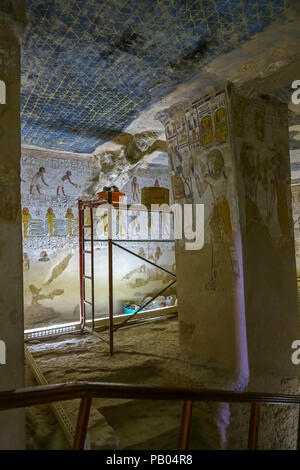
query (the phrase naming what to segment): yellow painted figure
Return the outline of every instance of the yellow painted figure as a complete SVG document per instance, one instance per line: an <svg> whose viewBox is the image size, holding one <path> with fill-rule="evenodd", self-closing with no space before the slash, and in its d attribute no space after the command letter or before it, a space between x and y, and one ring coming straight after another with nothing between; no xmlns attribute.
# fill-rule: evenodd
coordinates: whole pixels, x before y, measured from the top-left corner
<svg viewBox="0 0 300 470"><path fill-rule="evenodd" d="M206 147L211 145L213 140L212 125L211 115L207 115L203 117L201 121L201 128L202 140L203 146L205 146Z"/></svg>
<svg viewBox="0 0 300 470"><path fill-rule="evenodd" d="M100 217L103 223L104 236L108 236L108 214L106 213L100 216Z"/></svg>
<svg viewBox="0 0 300 470"><path fill-rule="evenodd" d="M124 216L125 215L121 214L121 221L120 218L120 212L118 212L116 218L118 229L118 234L121 238L122 237L126 235L126 230L123 222Z"/></svg>
<svg viewBox="0 0 300 470"><path fill-rule="evenodd" d="M90 236L91 236L91 219L90 215L88 215L85 220L86 231L85 234L86 238Z"/></svg>
<svg viewBox="0 0 300 470"><path fill-rule="evenodd" d="M216 141L219 143L225 142L227 139L227 128L226 111L224 107L218 109L215 113L214 117L215 125L215 129Z"/></svg>
<svg viewBox="0 0 300 470"><path fill-rule="evenodd" d="M52 208L48 208L46 216L47 220L48 218L49 230L49 235L53 237L54 236L53 227L53 218L55 218L55 213L54 215L53 210Z"/></svg>
<svg viewBox="0 0 300 470"><path fill-rule="evenodd" d="M71 236L73 235L72 224L72 219L74 219L74 215L72 211L72 208L68 208L65 216L68 220L68 232L69 236Z"/></svg>
<svg viewBox="0 0 300 470"><path fill-rule="evenodd" d="M24 237L28 237L28 226L29 220L31 217L30 213L28 208L24 207L22 210L23 228Z"/></svg>

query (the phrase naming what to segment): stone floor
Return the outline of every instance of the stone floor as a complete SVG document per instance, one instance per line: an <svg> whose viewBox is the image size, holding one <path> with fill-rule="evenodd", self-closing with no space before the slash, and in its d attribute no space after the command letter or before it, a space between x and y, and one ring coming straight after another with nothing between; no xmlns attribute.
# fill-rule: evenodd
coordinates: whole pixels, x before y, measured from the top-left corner
<svg viewBox="0 0 300 470"><path fill-rule="evenodd" d="M108 345L90 334L65 335L50 340L34 341L26 344L49 384L76 381L100 381L169 386L177 386L217 388L228 388L225 371L221 373L216 371L213 365L204 365L187 356L180 350L178 338L178 321L176 316L169 316L162 319L150 321L118 330L115 335L115 353L111 358L108 352ZM174 402L141 400L93 399L89 424L89 438L92 449L177 449L182 407L182 403ZM190 449L216 449L226 446L226 441L230 443L230 448L246 448L249 417L249 405L206 404L194 404L190 444ZM27 448L32 449L68 449L69 445L49 406L44 405L26 410L27 434ZM262 433L266 438L260 438L260 448L294 448L296 434L298 410L291 408L288 412L275 407L269 407L262 414ZM64 402L63 406L75 429L79 400ZM36 384L31 371L27 368L27 386ZM276 429L285 422L283 435L279 436ZM267 429L272 429L272 436Z"/></svg>
<svg viewBox="0 0 300 470"><path fill-rule="evenodd" d="M97 338L88 334L66 335L51 340L35 341L27 344L31 353L49 383L55 383L75 381L101 381L172 386L204 386L207 379L212 380L211 374L202 370L200 381L199 372L199 364L195 364L183 355L178 345L178 322L176 316L170 317L120 329L115 336L115 353L111 358L108 353L108 345ZM93 399L89 431L92 449L106 448L133 449L171 449L177 448L182 407L182 403L161 401ZM48 406L41 406L27 411L28 448L69 448L65 439ZM72 402L65 402L63 406L75 426L79 400ZM210 405L203 405L209 412L212 422L209 426L215 428L214 419L215 408ZM27 386L35 384L32 374L27 368ZM197 432L195 436L201 448L201 433ZM197 410L195 409L193 420L197 420ZM214 436L211 443L204 444L213 446Z"/></svg>

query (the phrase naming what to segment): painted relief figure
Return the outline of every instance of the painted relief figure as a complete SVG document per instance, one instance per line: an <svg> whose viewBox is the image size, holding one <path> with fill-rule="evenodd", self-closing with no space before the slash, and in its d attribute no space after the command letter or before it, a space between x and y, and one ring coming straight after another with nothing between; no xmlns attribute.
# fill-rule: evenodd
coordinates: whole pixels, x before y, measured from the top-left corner
<svg viewBox="0 0 300 470"><path fill-rule="evenodd" d="M171 173L171 181L174 200L179 200L185 198L185 192L183 180L181 179L182 169L181 162L182 164L182 159L175 146L169 146L169 162Z"/></svg>
<svg viewBox="0 0 300 470"><path fill-rule="evenodd" d="M216 142L218 143L222 143L227 141L227 126L226 111L225 107L221 107L215 112L214 116L215 128Z"/></svg>
<svg viewBox="0 0 300 470"><path fill-rule="evenodd" d="M28 271L30 268L30 262L28 256L28 255L25 251L23 254L23 269L24 271Z"/></svg>
<svg viewBox="0 0 300 470"><path fill-rule="evenodd" d="M55 213L54 215L53 210L52 208L48 208L46 215L46 217L48 220L49 230L49 234L50 236L54 236L53 227L53 220L55 217Z"/></svg>
<svg viewBox="0 0 300 470"><path fill-rule="evenodd" d="M176 147L174 147L173 152L173 160L175 171L175 176L179 177L180 176L182 175L183 171L183 159L180 153Z"/></svg>
<svg viewBox="0 0 300 470"><path fill-rule="evenodd" d="M101 221L102 219L103 227L103 234L104 236L108 236L108 214L106 211L104 214L100 216ZM88 226L88 223L87 224Z"/></svg>
<svg viewBox="0 0 300 470"><path fill-rule="evenodd" d="M73 219L74 218L74 214L73 213L72 208L68 208L66 213L65 217L69 219Z"/></svg>
<svg viewBox="0 0 300 470"><path fill-rule="evenodd" d="M72 226L72 219L74 219L74 215L72 211L72 208L68 208L65 216L68 220L68 232L69 236L71 236L73 235Z"/></svg>
<svg viewBox="0 0 300 470"><path fill-rule="evenodd" d="M273 150L273 155L271 159L271 163L274 171L274 178L273 183L275 187L275 191L277 202L277 212L278 220L281 231L283 237L291 237L289 214L287 196L287 188L289 181L287 181L288 177L287 176L289 173L287 168L287 164L279 145L276 149Z"/></svg>
<svg viewBox="0 0 300 470"><path fill-rule="evenodd" d="M259 180L261 185L262 191L260 198L262 201L262 205L265 209L261 211L260 215L263 219L265 227L268 227L271 219L274 208L275 198L275 193L272 181L273 180L271 164L271 159L268 151L266 155L263 159L262 157L259 166Z"/></svg>
<svg viewBox="0 0 300 470"><path fill-rule="evenodd" d="M162 236L169 237L170 235L170 215L168 214L162 214Z"/></svg>
<svg viewBox="0 0 300 470"><path fill-rule="evenodd" d="M200 199L208 189L210 189L213 205L211 213L206 223L210 225L211 251L211 259L210 278L208 282L205 286L206 290L215 290L218 275L218 271L216 255L216 242L225 242L228 247L228 253L232 267L233 276L238 276L238 267L236 263L235 247L232 242L232 235L233 231L232 227L230 209L227 199L227 185L229 170L225 168L224 158L220 150L217 149L210 151L206 158L208 172L205 173L206 168L202 164L202 175L195 175L196 183Z"/></svg>
<svg viewBox="0 0 300 470"><path fill-rule="evenodd" d="M175 164L174 155L175 147L177 146L169 144L168 160L168 164L171 174L175 174Z"/></svg>
<svg viewBox="0 0 300 470"><path fill-rule="evenodd" d="M31 217L30 212L29 214L29 209L26 207L25 206L22 210L23 227L23 231L24 237L28 237L28 228L29 220Z"/></svg>
<svg viewBox="0 0 300 470"><path fill-rule="evenodd" d="M39 195L40 194L40 181L46 186L48 186L44 179L45 169L44 167L40 167L38 172L32 177L31 181L30 190L30 194L34 194L33 191L34 187Z"/></svg>
<svg viewBox="0 0 300 470"><path fill-rule="evenodd" d="M48 262L49 260L49 259L48 255L46 251L42 251L40 254L40 256L39 261L42 262Z"/></svg>
<svg viewBox="0 0 300 470"><path fill-rule="evenodd" d="M196 110L191 110L193 111L188 111L186 114L187 123L188 127L189 137L190 142L192 143L196 142L200 140L200 136L198 123L198 119Z"/></svg>
<svg viewBox="0 0 300 470"><path fill-rule="evenodd" d="M194 174L193 158L190 156L190 152L188 147L187 147L182 150L183 154L182 161L182 178L184 182L185 186L186 199L188 203L189 202L193 203L194 198L193 195L192 181ZM177 151L178 153L179 155L179 151Z"/></svg>
<svg viewBox="0 0 300 470"><path fill-rule="evenodd" d="M87 215L85 218L85 228L86 232L85 233L85 237L87 238L91 236L91 219L90 215Z"/></svg>
<svg viewBox="0 0 300 470"><path fill-rule="evenodd" d="M142 257L142 258L146 258L146 254L144 248L140 248L138 252L138 255ZM146 271L146 265L144 264L142 264L139 269L140 274L141 273L145 273Z"/></svg>
<svg viewBox="0 0 300 470"><path fill-rule="evenodd" d="M182 118L180 122L177 126L177 130L178 140L179 145L184 144L188 141L187 130L187 128L186 123L184 118Z"/></svg>
<svg viewBox="0 0 300 470"><path fill-rule="evenodd" d="M176 127L174 122L169 122L166 126L166 131L167 137L169 140L172 136L176 135Z"/></svg>
<svg viewBox="0 0 300 470"><path fill-rule="evenodd" d="M72 175L71 171L69 170L67 170L65 174L61 177L61 182L57 187L57 192L56 190L57 195L60 195L60 190L61 188L62 195L65 196L64 187L65 182L69 182L72 185L77 188L78 186L76 183L72 182L70 178Z"/></svg>
<svg viewBox="0 0 300 470"><path fill-rule="evenodd" d="M154 258L155 263L157 264L159 260L163 253L162 252L161 248L158 246L157 245L155 253Z"/></svg>
<svg viewBox="0 0 300 470"><path fill-rule="evenodd" d="M211 228L211 232L216 239L229 241L232 235L232 229L229 204L226 197L227 187L228 169L225 171L224 159L220 150L216 149L210 152L207 156L207 164L208 172L202 181L198 174L195 178L199 195L201 198L208 187L210 187L213 199L213 209L209 223Z"/></svg>
<svg viewBox="0 0 300 470"><path fill-rule="evenodd" d="M129 224L128 226L129 236L131 237L135 237L137 236L138 220L137 212L135 211L130 211L130 213L128 219Z"/></svg>
<svg viewBox="0 0 300 470"><path fill-rule="evenodd" d="M133 202L136 201L138 202L139 200L139 194L140 190L136 175L134 176L131 183L131 189L133 200L132 198Z"/></svg>
<svg viewBox="0 0 300 470"><path fill-rule="evenodd" d="M186 198L185 197L185 190L183 180L179 177L175 176L171 176L171 180L173 193L174 200L178 200Z"/></svg>
<svg viewBox="0 0 300 470"><path fill-rule="evenodd" d="M248 231L251 229L254 224L261 224L261 218L257 204L257 191L258 175L255 150L253 145L243 142L240 153L240 170L243 181L245 194L245 230Z"/></svg>
<svg viewBox="0 0 300 470"><path fill-rule="evenodd" d="M127 230L126 225L126 221L124 220L126 216L123 210L121 214L121 219L120 216L120 210L118 210L116 217L116 231L120 238L127 236L126 235Z"/></svg>
<svg viewBox="0 0 300 470"><path fill-rule="evenodd" d="M177 147L173 149L173 159L175 170L175 176L171 178L172 182L173 191L174 199L177 200L181 199L186 198L186 200L191 202L193 201L192 184L192 177L190 165L190 153L189 148L190 147L186 146L179 151Z"/></svg>

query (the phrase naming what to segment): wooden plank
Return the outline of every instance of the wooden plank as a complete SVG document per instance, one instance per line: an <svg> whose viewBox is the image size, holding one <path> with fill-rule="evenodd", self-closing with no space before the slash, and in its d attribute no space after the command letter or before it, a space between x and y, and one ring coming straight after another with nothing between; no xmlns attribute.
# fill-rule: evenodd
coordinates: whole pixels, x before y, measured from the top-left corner
<svg viewBox="0 0 300 470"><path fill-rule="evenodd" d="M75 435L75 430L67 414L61 404L62 403L50 403L50 406L70 446L72 449ZM25 358L33 374L39 385L49 385L45 377L42 373L38 365L34 359L27 346L25 344Z"/></svg>

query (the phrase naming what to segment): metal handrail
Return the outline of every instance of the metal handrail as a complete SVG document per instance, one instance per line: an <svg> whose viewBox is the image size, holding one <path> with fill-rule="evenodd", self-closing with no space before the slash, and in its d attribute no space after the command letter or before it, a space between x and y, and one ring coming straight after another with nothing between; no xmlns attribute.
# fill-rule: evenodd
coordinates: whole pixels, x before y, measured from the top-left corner
<svg viewBox="0 0 300 470"><path fill-rule="evenodd" d="M105 398L184 401L180 435L179 449L187 450L191 421L193 402L242 403L252 403L249 429L248 450L254 450L257 446L260 404L283 405L300 405L300 395L289 395L264 393L201 389L150 386L100 382L77 382L51 385L39 386L0 392L0 411L81 398L73 449L78 450L83 449L86 435L91 404L93 398ZM300 427L298 423L298 432L297 449L300 450Z"/></svg>

